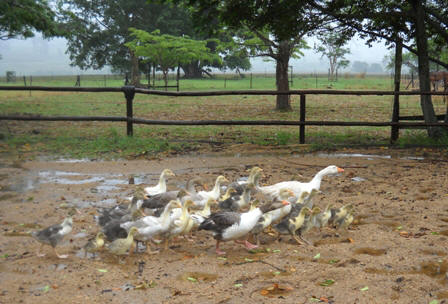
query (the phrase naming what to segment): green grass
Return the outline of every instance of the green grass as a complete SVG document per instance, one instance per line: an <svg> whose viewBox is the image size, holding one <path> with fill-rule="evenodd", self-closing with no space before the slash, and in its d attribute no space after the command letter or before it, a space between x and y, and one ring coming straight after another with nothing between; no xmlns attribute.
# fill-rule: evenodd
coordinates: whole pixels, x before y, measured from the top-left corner
<svg viewBox="0 0 448 304"><path fill-rule="evenodd" d="M136 157L144 155L152 155L165 151L188 151L203 148L203 142L227 144L248 143L259 145L285 147L299 143L299 127L287 126L158 126L134 125L134 138L126 137L126 123L84 122L36 122L2 121L0 125L0 151L10 152L16 150L29 154L67 155L73 157ZM201 97L170 97L136 94L134 101L134 116L139 118L163 120L299 120L299 96L292 96L292 112L275 112L275 96L223 96ZM0 91L0 113L5 114L56 116L126 116L126 105L123 93L93 93ZM390 121L392 110L392 96L361 96L307 95L307 120L353 121ZM389 145L390 127L330 127L306 126L306 141L313 150L350 146ZM324 89L331 84L333 89L370 90L390 90L390 79L386 77L346 78L341 76L338 82L329 83L326 78L318 78L318 87ZM446 147L447 139L437 141L429 140L424 130L401 130L397 147L426 146ZM218 79L182 80L180 85L190 90L223 90L224 75L219 75ZM402 96L400 115L421 115L418 96ZM73 86L75 78L66 77L56 78L33 79L33 85ZM314 89L316 79L305 75L295 77L292 89ZM256 75L253 79L253 89L274 89L275 78ZM250 79L246 78L226 80L226 89L231 90L249 89ZM94 76L81 79L82 86L101 86L101 76ZM446 105L440 97L434 97L433 102L437 113L445 113ZM122 79L107 79L106 84L122 85Z"/></svg>

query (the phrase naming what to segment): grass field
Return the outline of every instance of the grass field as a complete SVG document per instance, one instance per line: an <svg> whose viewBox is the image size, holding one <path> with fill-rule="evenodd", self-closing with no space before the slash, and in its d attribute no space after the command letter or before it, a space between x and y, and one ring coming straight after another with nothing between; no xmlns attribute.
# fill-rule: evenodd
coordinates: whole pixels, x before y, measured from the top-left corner
<svg viewBox="0 0 448 304"><path fill-rule="evenodd" d="M133 157L141 155L150 155L162 151L180 151L202 149L205 143L211 143L215 147L235 143L251 143L259 145L289 145L298 143L299 133L298 127L238 126L144 126L134 125L134 138L126 137L126 123L74 122L36 122L0 121L0 149L5 152L20 151L28 155L45 154L78 157ZM173 97L167 97L148 95L137 95L134 100L134 118L170 120L299 120L299 96L292 96L292 112L275 112L275 96ZM0 91L0 113L5 114L60 116L125 116L126 109L124 96L120 93L82 93L23 91ZM389 121L392 113L392 96L357 96L307 95L307 120L360 121ZM334 147L380 145L389 145L390 128L382 127L306 127L306 141L310 149L324 149ZM391 77L342 77L336 82L328 82L325 76L317 79L317 89L378 90L391 90ZM229 75L220 75L216 79L180 80L180 91L205 90L241 90L250 88L250 77L230 79ZM447 140L436 142L427 140L425 130L401 130L398 146L416 145L431 146L446 146ZM81 85L86 87L123 86L123 80L120 76L81 76ZM76 80L75 76L33 77L32 86L73 86ZM418 96L401 96L401 115L417 115L421 112ZM316 89L316 78L310 75L294 76L291 89ZM275 89L275 78L255 74L252 80L252 89ZM446 106L441 97L434 97L433 101L437 114L445 114ZM15 85L24 85L18 80ZM0 85L10 85L1 81ZM170 85L175 84L171 79Z"/></svg>

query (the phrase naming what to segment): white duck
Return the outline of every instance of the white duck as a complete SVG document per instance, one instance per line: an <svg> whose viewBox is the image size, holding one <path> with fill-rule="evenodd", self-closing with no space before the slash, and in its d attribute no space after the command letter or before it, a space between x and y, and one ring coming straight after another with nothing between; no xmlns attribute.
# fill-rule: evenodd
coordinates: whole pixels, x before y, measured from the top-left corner
<svg viewBox="0 0 448 304"><path fill-rule="evenodd" d="M220 175L221 176L218 176L215 182L214 188L210 191L199 191L198 193L198 197L202 198L201 199L196 201L194 201L195 206L198 207L203 207L209 198L216 200L220 197L221 192L221 184L228 181L224 176Z"/></svg>
<svg viewBox="0 0 448 304"><path fill-rule="evenodd" d="M262 174L263 169L260 168L256 166L255 166L250 169L246 171L249 171L249 175L246 181L237 181L230 184L229 187L231 187L235 189L237 193L237 194L241 195L243 192L246 186L250 184L254 184L258 189L259 185L259 180Z"/></svg>
<svg viewBox="0 0 448 304"><path fill-rule="evenodd" d="M304 190L311 194L313 189L318 190L320 189L321 182L323 177L329 175L335 175L344 172L344 169L338 167L334 165L331 165L320 171L315 175L311 181L306 183L295 181L288 181L280 182L276 184L269 186L259 187L259 190L265 195L273 199L274 198L278 197L280 189L287 188L293 191L296 197L299 197Z"/></svg>
<svg viewBox="0 0 448 304"><path fill-rule="evenodd" d="M167 188L166 181L168 177L175 176L175 175L172 170L168 169L164 169L161 174L159 180L158 184L155 186L149 187L145 187L144 189L145 193L149 196L151 196L166 192Z"/></svg>
<svg viewBox="0 0 448 304"><path fill-rule="evenodd" d="M160 217L151 216L147 216L136 221L132 221L123 223L120 226L125 229L128 233L132 227L136 227L138 230L136 235L134 236L135 240L146 242L148 249L148 253L152 254L157 252L151 251L149 241L153 240L154 237L165 232L169 229L171 221L170 220L170 215L171 211L175 208L180 208L181 204L176 200L171 200L165 207Z"/></svg>
<svg viewBox="0 0 448 304"><path fill-rule="evenodd" d="M273 210L280 207L285 204L290 204L284 200L282 203L274 202L270 202L244 213L233 212L229 211L219 212L211 214L204 222L202 222L198 229L201 230L209 230L213 232L214 237L216 240L216 252L219 256L226 253L220 250L219 246L221 241L237 240L247 235L255 226L263 213ZM245 245L247 249L253 249L257 247L246 240L242 241Z"/></svg>
<svg viewBox="0 0 448 304"><path fill-rule="evenodd" d="M182 206L179 211L179 208L173 209L170 218L170 226L168 230L165 234L166 238L165 241L165 250L169 249L168 248L169 240L173 237L181 234L185 232L185 230L189 228L189 225L192 225L190 215L188 209L190 207L195 203L191 200L187 200Z"/></svg>
<svg viewBox="0 0 448 304"><path fill-rule="evenodd" d="M194 222L194 227L196 227L200 225L206 218L210 216L211 212L211 205L217 203L217 201L211 198L210 197L204 206L204 207L202 210L194 212L190 215L191 218Z"/></svg>

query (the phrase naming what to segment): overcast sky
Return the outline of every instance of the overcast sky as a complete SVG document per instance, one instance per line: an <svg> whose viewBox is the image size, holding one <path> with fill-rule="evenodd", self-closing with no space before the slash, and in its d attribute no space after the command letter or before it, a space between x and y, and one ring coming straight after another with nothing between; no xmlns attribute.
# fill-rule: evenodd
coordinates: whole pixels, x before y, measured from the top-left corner
<svg viewBox="0 0 448 304"><path fill-rule="evenodd" d="M16 71L17 76L28 75L70 75L79 74L108 73L109 69L98 71L92 70L82 71L78 68L70 66L70 59L66 53L66 40L61 38L45 40L38 34L36 37L24 40L12 39L4 41L0 41L0 55L3 57L0 60L0 76L4 76L6 71ZM355 61L363 61L370 64L375 63L382 63L384 56L389 52L383 44L378 43L369 48L362 40L356 39L352 39L348 45L351 50L351 54L346 57L352 63ZM328 60L310 49L305 51L305 56L297 60L291 60L290 65L293 65L294 73L325 72L328 70ZM275 66L273 62L265 62L260 58L252 60L252 72L275 72ZM309 39L308 44L313 47L314 41Z"/></svg>

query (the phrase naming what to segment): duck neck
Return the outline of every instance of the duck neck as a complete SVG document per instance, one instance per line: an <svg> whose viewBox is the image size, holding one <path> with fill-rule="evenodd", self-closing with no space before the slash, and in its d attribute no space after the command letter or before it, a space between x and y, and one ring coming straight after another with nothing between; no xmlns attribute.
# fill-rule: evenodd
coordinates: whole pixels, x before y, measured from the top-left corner
<svg viewBox="0 0 448 304"><path fill-rule="evenodd" d="M251 190L246 188L243 192L242 197L242 201L244 205L246 205L250 202Z"/></svg>
<svg viewBox="0 0 448 304"><path fill-rule="evenodd" d="M133 238L134 238L132 233L128 233L127 239L126 237L127 242L133 242Z"/></svg>
<svg viewBox="0 0 448 304"><path fill-rule="evenodd" d="M203 214L210 214L210 208L211 202L209 201L207 201L204 206L204 207L201 212Z"/></svg>
<svg viewBox="0 0 448 304"><path fill-rule="evenodd" d="M313 178L310 183L313 184L313 188L319 189L322 179L326 174L327 176L327 172L326 168L317 173Z"/></svg>
<svg viewBox="0 0 448 304"><path fill-rule="evenodd" d="M212 192L212 196L217 198L218 196L219 198L220 190L220 181L217 179L215 183L214 187L211 192Z"/></svg>
<svg viewBox="0 0 448 304"><path fill-rule="evenodd" d="M259 186L259 182L261 175L262 174L258 173L254 175L250 181L250 177L249 176L248 183L253 183L256 188L260 187Z"/></svg>
<svg viewBox="0 0 448 304"><path fill-rule="evenodd" d="M158 187L163 191L161 192L166 192L166 178L164 173L162 173L159 179Z"/></svg>

